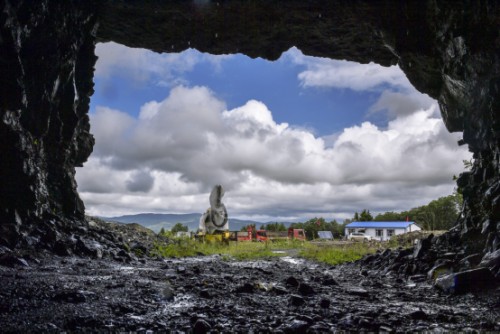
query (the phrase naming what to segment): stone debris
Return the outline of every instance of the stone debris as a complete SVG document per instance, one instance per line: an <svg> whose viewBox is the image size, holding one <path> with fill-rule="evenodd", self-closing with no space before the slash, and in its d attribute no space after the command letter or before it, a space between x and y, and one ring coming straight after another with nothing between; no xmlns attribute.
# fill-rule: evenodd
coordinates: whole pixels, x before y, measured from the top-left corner
<svg viewBox="0 0 500 334"><path fill-rule="evenodd" d="M492 290L487 294L446 294L440 289L434 289L423 274L407 276L369 269L364 275L362 262L341 265L336 267L303 261L298 265L274 259L255 261L262 270L257 270L249 264L243 267L219 257L182 259L182 266L176 261L144 259L143 263L135 260L125 264L108 259L89 259L74 257L47 257L36 263L30 260L30 267L14 267L0 266L0 320L3 332L163 332L205 333L210 332L266 332L289 333L374 332L394 331L403 332L434 332L438 326L441 332L454 332L469 327L475 330L495 332L500 330L499 290ZM487 267L471 272L457 273L458 281L484 284ZM334 278L338 285L323 285L324 275ZM279 286L294 276L299 285ZM183 267L188 274L202 268L196 275L177 273L178 267ZM256 288L259 284L272 287L268 289ZM316 293L300 293L311 289Z"/></svg>

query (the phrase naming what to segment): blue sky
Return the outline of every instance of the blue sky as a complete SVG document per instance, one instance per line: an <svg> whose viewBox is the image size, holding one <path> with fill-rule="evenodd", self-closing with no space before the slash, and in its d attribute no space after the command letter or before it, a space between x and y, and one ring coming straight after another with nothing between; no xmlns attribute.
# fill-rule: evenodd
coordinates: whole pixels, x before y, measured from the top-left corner
<svg viewBox="0 0 500 334"><path fill-rule="evenodd" d="M191 50L178 54L157 54L143 49L131 49L114 43L98 44L96 51L95 93L91 101L91 132L97 137L94 152L84 167L76 171L79 190L89 213L106 216L144 212L164 212L175 213L202 212L208 204L208 193L214 184L221 183L226 189L225 203L232 216L260 220L299 220L319 216L342 220L365 208L375 213L396 210L406 210L452 192L454 187L452 177L463 169L462 160L471 158L465 147L456 146L461 134L449 134L442 123L437 103L414 89L397 66L383 67L372 63L363 65L345 61L309 57L293 47L274 62L237 55L214 56Z"/></svg>
<svg viewBox="0 0 500 334"><path fill-rule="evenodd" d="M273 62L261 58L253 59L241 54L225 57L220 66L208 61L196 63L191 70L181 74L182 80L192 86L207 86L220 98L226 102L228 108L235 108L244 104L250 99L262 101L273 111L273 117L278 123L287 122L295 126L310 128L316 135L324 136L340 131L346 127L368 120L382 126L387 125L387 118L377 114L366 115L366 111L377 100L385 85L380 85L376 91L357 91L346 88L337 89L304 87L298 79L298 75L305 70L306 65L294 62L289 55L285 55L278 60ZM95 82L97 89L92 99L91 110L103 105L125 111L136 117L144 101L162 100L172 88L166 83L161 84L162 78L154 76L149 80L130 80L127 74L117 72L116 76L103 78L96 77ZM200 57L200 53L194 49L185 52Z"/></svg>

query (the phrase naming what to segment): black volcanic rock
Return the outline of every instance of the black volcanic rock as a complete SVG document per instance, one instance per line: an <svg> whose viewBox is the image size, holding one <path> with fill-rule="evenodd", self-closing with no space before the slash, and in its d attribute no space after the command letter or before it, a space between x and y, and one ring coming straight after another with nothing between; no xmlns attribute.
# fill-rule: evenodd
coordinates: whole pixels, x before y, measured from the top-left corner
<svg viewBox="0 0 500 334"><path fill-rule="evenodd" d="M83 164L92 151L94 140L89 131L88 107L93 90L92 75L96 58L94 54L95 38L93 34L97 23L90 3L74 1L4 1L0 3L0 118L0 150L2 154L0 161L0 220L3 242L11 246L22 245L23 241L19 233L33 233L39 221L55 218L83 221L84 207L76 191L75 167Z"/></svg>
<svg viewBox="0 0 500 334"><path fill-rule="evenodd" d="M107 258L89 260L85 258L48 256L37 263L28 259L30 266L0 266L0 321L3 333L52 332L90 333L111 332L199 332L248 333L310 332L317 333L346 332L372 332L385 331L389 328L399 332L428 332L439 331L454 332L467 330L494 332L500 331L498 302L500 290L496 289L486 293L444 295L440 290L429 289L429 283L397 280L371 272L369 278L360 274L361 262L332 266L305 260L298 264L274 257L266 260L248 261L272 269L270 274L259 270L252 271L252 282L279 282L293 275L308 283L317 293L305 296L294 292L280 294L264 289L254 289L252 293L240 293L237 288L244 285L245 279L225 280L223 276L242 277L241 263L213 256L159 261L148 259L123 266ZM339 280L340 286L325 289L321 280L315 280L326 272ZM180 260L187 273L193 273L200 265L208 269L195 276L176 273ZM481 279L482 273L466 275L472 279ZM167 278L168 270L173 274ZM164 269L167 263L171 269Z"/></svg>
<svg viewBox="0 0 500 334"><path fill-rule="evenodd" d="M496 279L488 268L478 268L443 276L437 279L435 283L437 288L447 293L456 294L461 294L473 291L480 291L496 285Z"/></svg>

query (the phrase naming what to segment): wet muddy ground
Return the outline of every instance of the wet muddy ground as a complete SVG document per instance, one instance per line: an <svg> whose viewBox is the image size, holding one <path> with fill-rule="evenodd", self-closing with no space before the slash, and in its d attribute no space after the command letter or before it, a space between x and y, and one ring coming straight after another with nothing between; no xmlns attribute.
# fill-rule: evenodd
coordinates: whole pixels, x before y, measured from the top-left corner
<svg viewBox="0 0 500 334"><path fill-rule="evenodd" d="M281 258L248 262L235 262L215 256L176 260L140 260L125 264L108 260L93 260L74 257L51 257L45 260L28 262L30 266L0 267L0 321L2 332L78 332L83 331L116 332L125 331L148 332L274 332L293 333L346 331L431 331L440 332L473 329L487 331L500 331L500 290L493 290L488 293L449 296L435 289L421 276L404 279L364 269L356 265L328 266L286 256Z"/></svg>

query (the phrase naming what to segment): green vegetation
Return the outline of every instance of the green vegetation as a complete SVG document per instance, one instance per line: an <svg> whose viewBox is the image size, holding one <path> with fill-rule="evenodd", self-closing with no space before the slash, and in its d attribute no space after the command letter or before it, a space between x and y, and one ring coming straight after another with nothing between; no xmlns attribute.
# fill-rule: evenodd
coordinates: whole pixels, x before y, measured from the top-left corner
<svg viewBox="0 0 500 334"><path fill-rule="evenodd" d="M406 221L407 219L414 222L424 230L448 230L453 227L460 214L463 202L462 196L457 190L454 194L436 199L425 205L400 212L387 212L379 214L374 217L371 215L369 210L365 209L360 214L356 211L352 219L345 219L343 227L353 221Z"/></svg>
<svg viewBox="0 0 500 334"><path fill-rule="evenodd" d="M356 211L352 220L353 221L371 221L373 220L373 216L371 215L369 210L365 209L363 209L360 215Z"/></svg>
<svg viewBox="0 0 500 334"><path fill-rule="evenodd" d="M241 228L240 231L244 232L248 231L249 227L252 231L255 231L256 229L256 225L254 224L248 224L250 225L246 225Z"/></svg>
<svg viewBox="0 0 500 334"><path fill-rule="evenodd" d="M377 221L405 221L407 218L412 221L425 230L448 230L453 227L456 221L459 216L463 201L461 194L455 192L454 194L436 199L432 201L428 204L420 207L414 208L408 211L398 212L387 212L377 215L374 220Z"/></svg>
<svg viewBox="0 0 500 334"><path fill-rule="evenodd" d="M276 223L271 223L261 226L261 229L264 229L268 231L275 231L277 232L282 231L286 231L288 230L286 226L282 223L274 222Z"/></svg>
<svg viewBox="0 0 500 334"><path fill-rule="evenodd" d="M185 225L181 223L177 223L172 227L171 231L172 233L181 232L188 232L188 227Z"/></svg>
<svg viewBox="0 0 500 334"><path fill-rule="evenodd" d="M177 223L170 229L172 230L164 230L166 229L162 227L158 234L159 236L163 236L168 238L172 238L175 237L176 233L179 232L188 232L188 226L185 225L181 223Z"/></svg>
<svg viewBox="0 0 500 334"><path fill-rule="evenodd" d="M169 258L174 258L200 256L219 254L237 260L247 260L271 257L282 256L283 254L272 252L277 250L290 249L302 247L302 243L290 241L268 243L252 242L232 242L227 244L216 242L203 242L188 238L176 238L171 240L169 244L157 244L151 255Z"/></svg>
<svg viewBox="0 0 500 334"><path fill-rule="evenodd" d="M371 244L363 243L358 243L338 245L307 243L299 253L299 256L307 259L325 263L332 265L337 265L342 263L355 261L360 259L365 255L376 252L377 247Z"/></svg>
<svg viewBox="0 0 500 334"><path fill-rule="evenodd" d="M272 257L286 256L291 249L295 254L298 250L298 256L311 260L334 265L357 260L367 254L375 252L378 247L371 244L358 243L350 244L326 244L306 243L298 241L282 241L262 243L260 242L231 242L229 245L217 242L211 243L198 241L193 239L185 238L177 238L166 244L157 244L151 255L169 258L175 258L212 255L218 254L222 256L226 259L239 260L249 260L264 259Z"/></svg>

